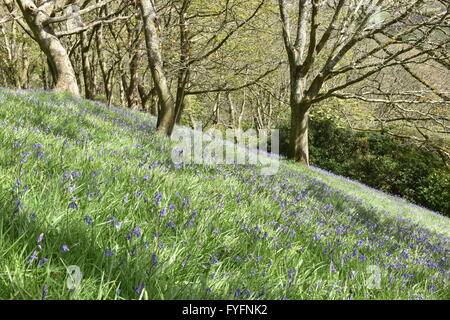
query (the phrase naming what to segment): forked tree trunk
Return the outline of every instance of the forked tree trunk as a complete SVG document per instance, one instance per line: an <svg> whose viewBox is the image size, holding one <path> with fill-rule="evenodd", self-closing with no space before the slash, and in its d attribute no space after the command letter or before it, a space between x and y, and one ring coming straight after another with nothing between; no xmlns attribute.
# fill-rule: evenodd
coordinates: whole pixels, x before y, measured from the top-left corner
<svg viewBox="0 0 450 320"><path fill-rule="evenodd" d="M66 92L77 97L80 95L75 73L67 52L59 40L55 35L51 27L47 22L49 17L44 11L39 9L32 0L16 0L21 10L27 24L31 30L34 36L34 38L47 57L54 75L54 90L58 92Z"/></svg>

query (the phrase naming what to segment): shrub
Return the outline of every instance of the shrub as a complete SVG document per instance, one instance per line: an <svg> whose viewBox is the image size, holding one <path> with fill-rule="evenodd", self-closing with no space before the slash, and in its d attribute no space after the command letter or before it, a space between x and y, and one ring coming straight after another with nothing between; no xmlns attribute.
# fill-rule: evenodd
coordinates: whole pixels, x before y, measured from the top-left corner
<svg viewBox="0 0 450 320"><path fill-rule="evenodd" d="M397 195L417 204L450 216L450 172L445 167L438 156L430 152L406 143L402 140L396 139L385 134L373 132L356 132L349 129L338 128L331 120L319 120L315 119L310 121L310 132L309 139L311 164L337 174L345 176L386 192ZM280 131L280 153L287 155L289 139L289 133L288 126L282 125Z"/></svg>

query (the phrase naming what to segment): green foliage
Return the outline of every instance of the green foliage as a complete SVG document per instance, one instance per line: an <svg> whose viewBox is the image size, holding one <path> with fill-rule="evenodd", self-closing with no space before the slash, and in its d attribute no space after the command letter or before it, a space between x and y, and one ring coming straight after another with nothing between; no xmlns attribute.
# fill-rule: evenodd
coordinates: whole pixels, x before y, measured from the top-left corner
<svg viewBox="0 0 450 320"><path fill-rule="evenodd" d="M417 204L450 216L450 173L445 167L437 155L430 152L407 144L390 136L379 133L367 132L355 132L349 129L338 128L333 121L313 119L310 124L310 152L311 164L339 175L345 176L386 192L397 195ZM282 139L281 150L286 155L289 139L287 128L282 128L281 133Z"/></svg>

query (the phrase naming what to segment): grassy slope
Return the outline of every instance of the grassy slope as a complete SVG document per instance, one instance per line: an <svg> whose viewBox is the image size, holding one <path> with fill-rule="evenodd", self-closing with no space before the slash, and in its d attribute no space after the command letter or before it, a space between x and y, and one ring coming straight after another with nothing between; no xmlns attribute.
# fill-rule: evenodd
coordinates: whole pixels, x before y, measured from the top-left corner
<svg viewBox="0 0 450 320"><path fill-rule="evenodd" d="M258 299L416 299L449 299L449 222L447 218L358 184L315 169L306 169L284 160L276 176L260 176L257 167L186 165L178 168L171 162L171 143L152 134L154 120L147 115L120 108L107 109L100 104L42 92L16 91L0 88L0 299L41 299L43 292L47 299ZM74 291L67 290L67 268L70 264L79 266L83 275L80 288ZM381 271L380 289L366 285L373 282L373 265Z"/></svg>

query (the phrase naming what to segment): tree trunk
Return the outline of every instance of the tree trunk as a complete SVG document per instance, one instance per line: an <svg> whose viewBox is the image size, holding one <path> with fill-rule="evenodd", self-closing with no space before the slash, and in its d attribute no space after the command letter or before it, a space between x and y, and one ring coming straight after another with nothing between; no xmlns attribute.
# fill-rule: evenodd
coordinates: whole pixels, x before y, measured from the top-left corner
<svg viewBox="0 0 450 320"><path fill-rule="evenodd" d="M84 79L85 97L88 99L94 99L94 88L93 79L90 61L89 56L89 45L90 41L88 41L86 32L82 32L80 35L81 47L82 65L83 79Z"/></svg>
<svg viewBox="0 0 450 320"><path fill-rule="evenodd" d="M176 124L180 124L181 120L181 117L184 111L190 108L190 101L188 97L184 96L183 100L181 104L181 107L177 110L176 115L175 122Z"/></svg>
<svg viewBox="0 0 450 320"><path fill-rule="evenodd" d="M230 118L230 127L232 128L236 128L236 112L234 102L232 99L231 94L232 93L228 92L226 94L228 101L229 110Z"/></svg>
<svg viewBox="0 0 450 320"><path fill-rule="evenodd" d="M49 86L48 87L47 74L45 64L42 68L41 77L42 85L44 90L47 90Z"/></svg>
<svg viewBox="0 0 450 320"><path fill-rule="evenodd" d="M140 56L139 52L136 52L132 57L130 64L130 81L129 85L127 89L127 98L128 108L136 110L139 109L139 98L138 81L139 83L138 74L138 69L140 61Z"/></svg>
<svg viewBox="0 0 450 320"><path fill-rule="evenodd" d="M291 123L290 140L290 144L289 157L293 160L309 167L309 153L308 138L309 116L309 106L305 104L298 104L291 107Z"/></svg>
<svg viewBox="0 0 450 320"><path fill-rule="evenodd" d="M27 24L33 32L34 38L47 57L51 66L55 78L54 90L58 92L67 92L74 96L78 97L80 95L75 73L67 52L59 40L55 35L51 27L47 22L49 17L44 11L37 7L32 0L16 0L19 6L25 19Z"/></svg>
<svg viewBox="0 0 450 320"><path fill-rule="evenodd" d="M153 88L150 93L150 113L153 115L158 117L159 113L159 99L155 89Z"/></svg>
<svg viewBox="0 0 450 320"><path fill-rule="evenodd" d="M103 88L105 96L105 101L106 103L111 100L112 90L110 85L111 69L108 71L104 55L103 54L105 50L104 49L103 26L100 26L96 34L96 41L95 41L97 53L97 57L102 77L103 83Z"/></svg>
<svg viewBox="0 0 450 320"><path fill-rule="evenodd" d="M169 88L163 65L161 40L159 36L160 32L158 23L159 19L157 15L156 8L155 9L151 0L142 0L139 3L144 24L144 29L148 60L155 88L159 99L160 109L158 114L157 133L169 136L171 135L175 119L175 102Z"/></svg>
<svg viewBox="0 0 450 320"><path fill-rule="evenodd" d="M177 86L176 98L175 113L175 123L179 124L181 120L181 116L183 112L189 105L188 99L186 99L185 94L186 87L188 86L190 75L190 69L188 63L187 63L191 54L190 43L189 37L190 37L187 19L187 11L190 5L190 0L184 0L181 9L179 13L180 23L179 21L180 35L180 68L178 73Z"/></svg>
<svg viewBox="0 0 450 320"><path fill-rule="evenodd" d="M290 98L291 120L290 140L289 147L289 157L293 160L309 167L309 154L308 137L309 115L310 105L306 100L304 94L304 90L306 82L305 78L300 77L298 70L295 66L291 66L291 87Z"/></svg>

